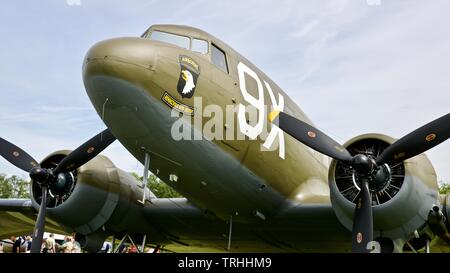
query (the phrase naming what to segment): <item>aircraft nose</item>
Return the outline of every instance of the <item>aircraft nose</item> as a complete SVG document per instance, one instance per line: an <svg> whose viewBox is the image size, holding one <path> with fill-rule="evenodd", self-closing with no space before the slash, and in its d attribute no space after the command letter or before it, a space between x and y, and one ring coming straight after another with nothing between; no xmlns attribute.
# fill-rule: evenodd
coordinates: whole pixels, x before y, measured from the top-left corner
<svg viewBox="0 0 450 273"><path fill-rule="evenodd" d="M135 80L137 75L135 74L151 74L155 69L156 56L151 41L141 38L128 37L124 38L117 38L102 41L92 46L87 53L83 65L83 77L85 84L90 81L94 77L101 75L105 76L109 76L125 80Z"/></svg>
<svg viewBox="0 0 450 273"><path fill-rule="evenodd" d="M131 109L135 109L136 103L140 101L134 98L147 90L152 90L153 78L155 71L155 66L157 55L157 51L151 40L140 38L116 38L102 41L92 46L87 53L83 65L83 80L86 92L97 112L104 118L105 113L111 117L115 112L111 110L115 107L127 107Z"/></svg>

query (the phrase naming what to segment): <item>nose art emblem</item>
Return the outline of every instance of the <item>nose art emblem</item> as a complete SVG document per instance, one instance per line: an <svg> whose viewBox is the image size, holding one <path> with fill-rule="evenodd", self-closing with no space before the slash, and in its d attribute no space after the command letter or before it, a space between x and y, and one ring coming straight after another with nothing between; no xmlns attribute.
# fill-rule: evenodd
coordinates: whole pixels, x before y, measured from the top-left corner
<svg viewBox="0 0 450 273"><path fill-rule="evenodd" d="M179 61L181 70L177 86L177 90L180 95L184 98L191 98L194 94L198 78L200 73L200 69L198 64L191 58L187 56L181 55Z"/></svg>

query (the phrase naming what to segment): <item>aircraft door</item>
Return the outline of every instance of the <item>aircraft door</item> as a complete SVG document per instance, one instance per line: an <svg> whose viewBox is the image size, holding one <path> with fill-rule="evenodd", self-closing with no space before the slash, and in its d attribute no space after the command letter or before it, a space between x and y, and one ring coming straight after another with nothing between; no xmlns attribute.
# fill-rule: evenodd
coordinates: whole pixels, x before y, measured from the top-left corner
<svg viewBox="0 0 450 273"><path fill-rule="evenodd" d="M222 110L223 115L222 132L222 139L216 141L221 146L227 151L242 161L248 147L248 141L245 141L244 135L240 133L237 115L237 106L242 99L243 99L239 89L236 57L228 52L226 53L219 48L212 44L211 83L214 95L209 97L207 104L211 104L219 106ZM213 52L218 49L220 51Z"/></svg>

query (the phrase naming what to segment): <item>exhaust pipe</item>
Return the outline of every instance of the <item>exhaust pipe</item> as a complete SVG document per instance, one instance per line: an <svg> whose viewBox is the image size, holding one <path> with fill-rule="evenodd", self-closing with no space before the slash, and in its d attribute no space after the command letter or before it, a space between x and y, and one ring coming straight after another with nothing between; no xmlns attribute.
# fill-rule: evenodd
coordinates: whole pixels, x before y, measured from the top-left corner
<svg viewBox="0 0 450 273"><path fill-rule="evenodd" d="M433 206L428 215L428 223L433 233L435 234L449 244L450 244L450 235L446 226L446 218L440 209L438 205L433 205Z"/></svg>

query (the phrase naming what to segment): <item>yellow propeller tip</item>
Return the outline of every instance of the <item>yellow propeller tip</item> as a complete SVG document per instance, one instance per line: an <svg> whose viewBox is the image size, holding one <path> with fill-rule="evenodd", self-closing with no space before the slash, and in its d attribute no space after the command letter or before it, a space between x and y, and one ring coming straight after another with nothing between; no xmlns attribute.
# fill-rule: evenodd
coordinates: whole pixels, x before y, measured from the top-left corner
<svg viewBox="0 0 450 273"><path fill-rule="evenodd" d="M280 111L276 110L271 112L270 112L268 116L269 120L271 123L275 120L278 115L279 115Z"/></svg>

